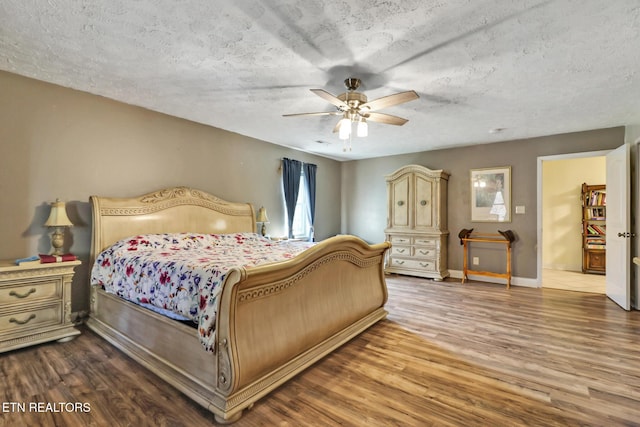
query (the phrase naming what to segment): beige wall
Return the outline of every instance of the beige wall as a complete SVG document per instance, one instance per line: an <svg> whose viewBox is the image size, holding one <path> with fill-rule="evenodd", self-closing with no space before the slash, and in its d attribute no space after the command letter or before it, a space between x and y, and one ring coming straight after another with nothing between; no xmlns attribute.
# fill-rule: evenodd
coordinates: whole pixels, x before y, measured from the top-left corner
<svg viewBox="0 0 640 427"><path fill-rule="evenodd" d="M282 156L318 164L316 236L321 239L340 232L340 162L304 153L232 133L113 101L105 98L45 83L0 71L0 238L0 258L11 259L50 251L49 231L43 226L49 212L48 203L58 197L67 203L68 215L75 225L68 234L68 248L86 262L77 272L73 286L73 311L84 310L88 307L87 280L91 222L89 195L116 196L132 196L169 186L184 185L202 189L227 200L250 202L256 207L266 206L270 220L269 230L272 235L284 235L284 210L281 192L279 165Z"/></svg>
<svg viewBox="0 0 640 427"><path fill-rule="evenodd" d="M418 164L434 169L443 169L451 174L449 185L448 219L451 236L448 244L450 269L462 271L462 249L456 236L461 229L474 227L476 231L495 233L499 229L512 229L517 236L513 252L513 272L516 277L536 279L537 272L537 158L541 156L594 151L616 148L624 143L625 128L613 128L459 148L433 151L347 162L343 164L342 177L342 231L358 235L369 241L380 241L385 238L383 232L386 222L386 190L384 176L407 164ZM472 223L470 219L470 186L469 179L470 169L495 167L511 165L512 171L512 222L507 224L487 223ZM479 270L504 271L503 256L495 250L485 249L476 254L481 260ZM527 213L516 215L513 211L515 205L524 205Z"/></svg>
<svg viewBox="0 0 640 427"><path fill-rule="evenodd" d="M542 163L542 259L543 268L548 268L573 271L582 271L582 246L581 227L582 213L580 196L582 183L596 185L606 183L606 156L544 161Z"/></svg>

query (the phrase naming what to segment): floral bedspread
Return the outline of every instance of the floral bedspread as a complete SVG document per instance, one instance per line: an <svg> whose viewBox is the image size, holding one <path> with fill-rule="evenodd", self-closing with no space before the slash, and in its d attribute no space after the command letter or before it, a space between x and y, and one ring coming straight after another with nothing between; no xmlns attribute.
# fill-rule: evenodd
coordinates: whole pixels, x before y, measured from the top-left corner
<svg viewBox="0 0 640 427"><path fill-rule="evenodd" d="M200 339L206 350L213 351L215 343L215 319L217 308L217 299L226 275L231 268L241 266L247 267L281 261L292 258L313 244L306 242L280 241L275 242L254 233L218 234L202 234L183 233L179 234L154 234L140 235L121 240L104 251L97 257L91 273L91 283L132 302L151 306L174 313L197 323Z"/></svg>

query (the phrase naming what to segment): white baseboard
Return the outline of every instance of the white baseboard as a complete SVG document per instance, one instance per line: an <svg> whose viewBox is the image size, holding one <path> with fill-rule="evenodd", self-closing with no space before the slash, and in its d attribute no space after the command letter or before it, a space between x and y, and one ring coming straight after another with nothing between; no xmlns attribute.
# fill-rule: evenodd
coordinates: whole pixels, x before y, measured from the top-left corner
<svg viewBox="0 0 640 427"><path fill-rule="evenodd" d="M512 276L511 285L517 286L537 288L541 287L537 279L533 278L525 278ZM478 276L469 274L467 279L471 280L492 283L497 283L506 285L507 280L503 278L499 278L483 276ZM450 277L459 279L461 280L463 276L463 272L458 270L449 270Z"/></svg>

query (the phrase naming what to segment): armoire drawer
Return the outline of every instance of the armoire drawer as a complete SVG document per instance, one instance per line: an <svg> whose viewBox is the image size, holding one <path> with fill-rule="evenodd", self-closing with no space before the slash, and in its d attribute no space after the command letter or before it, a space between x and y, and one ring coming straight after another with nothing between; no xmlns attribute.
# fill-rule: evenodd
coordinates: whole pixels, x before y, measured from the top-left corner
<svg viewBox="0 0 640 427"><path fill-rule="evenodd" d="M431 271L436 271L436 262L433 260L422 260L410 259L392 258L391 261L390 266L400 268Z"/></svg>
<svg viewBox="0 0 640 427"><path fill-rule="evenodd" d="M438 243L438 239L431 238L415 237L412 243L416 245L427 246L431 246L436 247Z"/></svg>
<svg viewBox="0 0 640 427"><path fill-rule="evenodd" d="M412 255L412 247L410 246L392 246L390 251L391 255L410 256Z"/></svg>
<svg viewBox="0 0 640 427"><path fill-rule="evenodd" d="M425 259L435 258L438 254L438 250L432 247L419 247L419 246L413 248L413 256L420 258L427 258Z"/></svg>
<svg viewBox="0 0 640 427"><path fill-rule="evenodd" d="M411 237L407 236L403 236L391 235L389 241L393 244L404 244L406 245L411 244Z"/></svg>

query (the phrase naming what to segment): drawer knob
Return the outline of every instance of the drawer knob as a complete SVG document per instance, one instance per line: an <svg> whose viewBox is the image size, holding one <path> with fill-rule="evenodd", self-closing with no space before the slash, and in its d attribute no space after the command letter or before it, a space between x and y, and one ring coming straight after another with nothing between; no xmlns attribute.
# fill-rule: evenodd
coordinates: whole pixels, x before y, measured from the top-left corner
<svg viewBox="0 0 640 427"><path fill-rule="evenodd" d="M421 251L419 252L423 255L426 255L430 253L430 251L419 250Z"/></svg>
<svg viewBox="0 0 640 427"><path fill-rule="evenodd" d="M400 200L402 201L399 201L397 202L398 206L402 206L404 205L404 201Z"/></svg>
<svg viewBox="0 0 640 427"><path fill-rule="evenodd" d="M421 200L420 203L421 206L425 206L427 205L427 201L425 200Z"/></svg>
<svg viewBox="0 0 640 427"><path fill-rule="evenodd" d="M27 293L23 294L19 294L15 291L11 291L9 294L10 296L14 296L18 298L25 298L29 296L31 294L36 292L36 288L31 288Z"/></svg>
<svg viewBox="0 0 640 427"><path fill-rule="evenodd" d="M23 325L36 318L36 315L32 313L26 320L22 321L18 320L15 318L10 318L9 321L11 323L15 323L19 325Z"/></svg>
<svg viewBox="0 0 640 427"><path fill-rule="evenodd" d="M419 264L423 267L428 267L429 265L429 263L421 263Z"/></svg>
<svg viewBox="0 0 640 427"><path fill-rule="evenodd" d="M404 264L404 261L397 260L396 263L401 265Z"/></svg>
<svg viewBox="0 0 640 427"><path fill-rule="evenodd" d="M406 252L405 251L405 249L397 249L397 252L402 253Z"/></svg>

